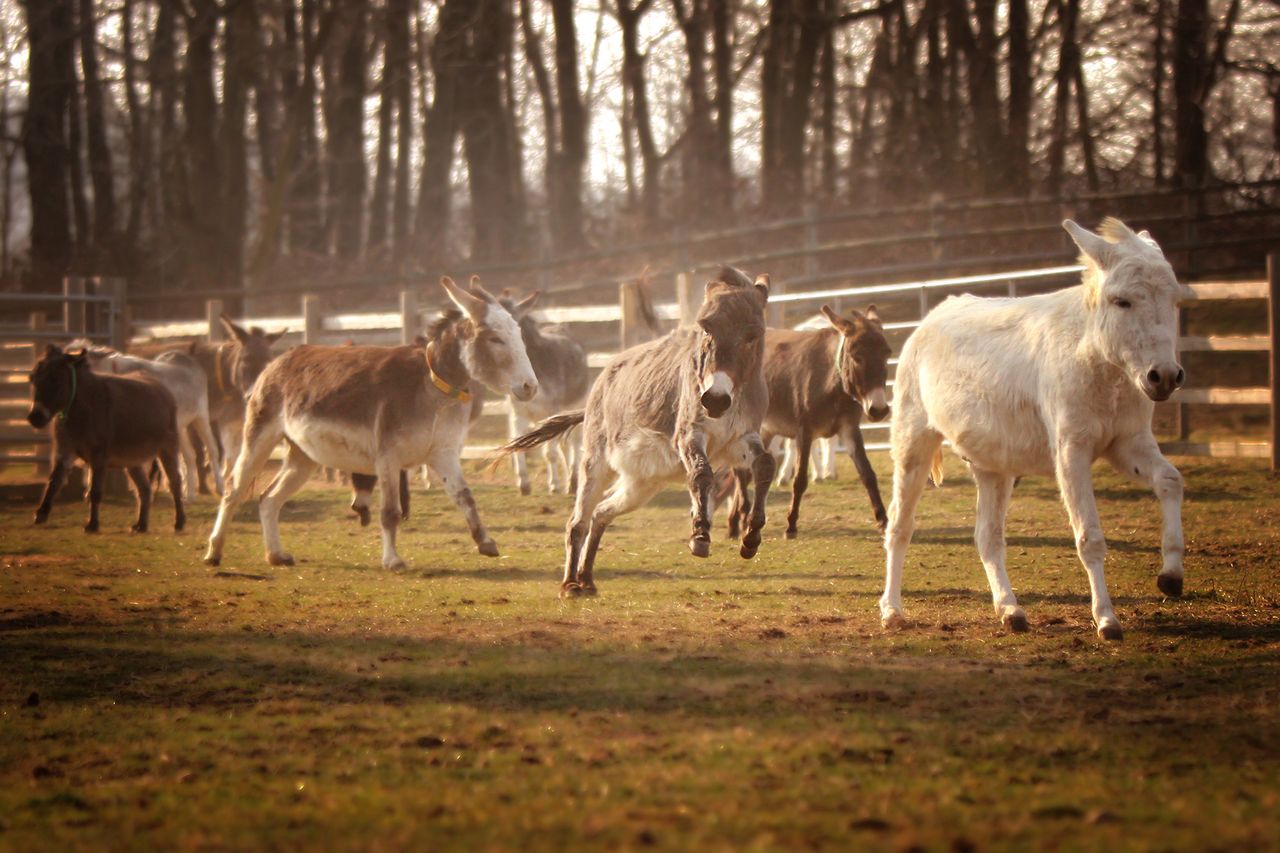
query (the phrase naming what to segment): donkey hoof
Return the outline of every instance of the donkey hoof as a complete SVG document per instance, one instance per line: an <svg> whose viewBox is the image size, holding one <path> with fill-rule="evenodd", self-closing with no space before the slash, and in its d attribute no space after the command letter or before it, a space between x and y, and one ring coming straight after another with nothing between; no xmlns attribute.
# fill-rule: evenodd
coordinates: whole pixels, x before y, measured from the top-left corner
<svg viewBox="0 0 1280 853"><path fill-rule="evenodd" d="M1118 621L1110 618L1106 618L1098 625L1097 632L1099 637L1104 640L1111 641L1121 641L1123 638L1123 632Z"/></svg>
<svg viewBox="0 0 1280 853"><path fill-rule="evenodd" d="M520 494L523 496L527 496L531 495L532 489L530 483L520 483L519 488Z"/></svg>
<svg viewBox="0 0 1280 853"><path fill-rule="evenodd" d="M888 521L886 516L876 515L876 528L883 534L887 529Z"/></svg>
<svg viewBox="0 0 1280 853"><path fill-rule="evenodd" d="M137 522L131 526L131 531L135 533L145 533L148 531L148 527L147 523Z"/></svg>
<svg viewBox="0 0 1280 853"><path fill-rule="evenodd" d="M95 533L99 532L99 523L96 521L92 521L85 524L83 529L85 533Z"/></svg>
<svg viewBox="0 0 1280 853"><path fill-rule="evenodd" d="M203 559L204 563L212 567L218 567L221 563L221 555L206 554L206 555Z"/></svg>
<svg viewBox="0 0 1280 853"><path fill-rule="evenodd" d="M478 544L478 552L482 555L490 557L499 557L499 550L495 540L489 539Z"/></svg>
<svg viewBox="0 0 1280 853"><path fill-rule="evenodd" d="M1157 578L1157 584L1158 588L1165 596L1172 597L1181 597L1183 593L1183 578L1179 576L1160 574Z"/></svg>
<svg viewBox="0 0 1280 853"><path fill-rule="evenodd" d="M576 582L572 581L566 581L561 584L559 594L559 598L564 599L578 598L584 596L584 590L582 586Z"/></svg>
<svg viewBox="0 0 1280 853"><path fill-rule="evenodd" d="M181 533L185 529L186 517L175 520L174 529L174 533Z"/></svg>
<svg viewBox="0 0 1280 853"><path fill-rule="evenodd" d="M583 597L597 597L598 592L594 582L588 582L584 584L579 584L579 595Z"/></svg>
<svg viewBox="0 0 1280 853"><path fill-rule="evenodd" d="M693 538L689 542L689 550L693 556L701 558L706 558L710 556L711 545L710 541L706 539Z"/></svg>
<svg viewBox="0 0 1280 853"><path fill-rule="evenodd" d="M798 532L796 528L792 526L787 528L784 534L786 539L793 539L797 538Z"/></svg>
<svg viewBox="0 0 1280 853"><path fill-rule="evenodd" d="M267 561L269 565L276 566L291 566L295 565L295 561L292 555L286 552L271 552L267 554Z"/></svg>
<svg viewBox="0 0 1280 853"><path fill-rule="evenodd" d="M882 615L881 622L883 631L897 631L905 629L908 623L900 612L895 610Z"/></svg>
<svg viewBox="0 0 1280 853"><path fill-rule="evenodd" d="M384 561L383 566L384 570L391 571L399 571L407 569L408 565L405 560L404 560L398 556L389 561Z"/></svg>
<svg viewBox="0 0 1280 853"><path fill-rule="evenodd" d="M33 524L37 525L46 524L48 517L48 513L42 513L38 512L33 515Z"/></svg>
<svg viewBox="0 0 1280 853"><path fill-rule="evenodd" d="M1011 613L1004 614L1001 618L1002 625L1010 631L1014 633L1024 633L1028 631L1029 625L1025 613L1019 611Z"/></svg>
<svg viewBox="0 0 1280 853"><path fill-rule="evenodd" d="M360 523L362 527L370 525L371 515L367 506L358 506L354 505L350 508L358 515Z"/></svg>

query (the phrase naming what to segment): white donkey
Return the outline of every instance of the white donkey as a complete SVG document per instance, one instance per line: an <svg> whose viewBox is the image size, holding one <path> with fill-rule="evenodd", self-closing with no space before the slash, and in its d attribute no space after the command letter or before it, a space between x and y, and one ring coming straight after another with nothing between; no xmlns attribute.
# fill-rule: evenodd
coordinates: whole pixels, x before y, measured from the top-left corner
<svg viewBox="0 0 1280 853"><path fill-rule="evenodd" d="M135 372L146 374L164 386L173 396L177 405L177 423L181 454L186 463L183 485L186 500L194 500L195 484L199 477L197 457L187 428L193 426L209 454L217 494L223 494L224 486L221 462L211 426L205 374L197 361L189 355L176 351L163 353L154 360L121 353L109 347L92 345L86 338L69 344L68 349L84 348L94 372L120 375Z"/></svg>
<svg viewBox="0 0 1280 853"><path fill-rule="evenodd" d="M975 540L1001 621L1013 631L1027 630L1027 619L1012 590L1005 568L1004 520L1015 476L1051 472L1057 479L1091 589L1093 618L1101 638L1115 641L1123 636L1103 578L1105 546L1092 486L1091 464L1103 456L1122 474L1151 485L1161 504L1163 566L1156 583L1165 595L1180 596L1183 587L1182 476L1160 453L1151 428L1154 401L1165 401L1186 379L1176 356L1176 303L1191 292L1178 283L1162 252L1146 232L1135 234L1118 220L1108 218L1096 235L1067 220L1063 225L1080 248L1086 268L1081 285L1045 295L1016 298L951 297L931 312L905 345L898 370L892 430L894 489L885 542L887 554L886 585L879 607L885 628L904 625L900 581L916 505L931 469L936 483L941 481L941 443L945 438L971 466L978 491Z"/></svg>

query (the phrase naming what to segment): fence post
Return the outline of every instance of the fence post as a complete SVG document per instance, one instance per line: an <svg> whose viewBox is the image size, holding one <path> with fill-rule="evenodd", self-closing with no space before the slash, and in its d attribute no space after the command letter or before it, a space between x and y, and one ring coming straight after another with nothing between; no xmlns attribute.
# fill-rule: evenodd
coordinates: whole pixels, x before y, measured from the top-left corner
<svg viewBox="0 0 1280 853"><path fill-rule="evenodd" d="M82 337L86 332L85 313L86 303L67 300L63 304L63 330L68 338ZM85 279L78 277L68 276L63 278L63 288L64 296L68 297L85 295Z"/></svg>
<svg viewBox="0 0 1280 853"><path fill-rule="evenodd" d="M806 251L804 261L804 274L806 278L814 278L818 272L817 255L818 243L817 220L817 206L812 202L806 202L802 207L802 214L805 222L804 227Z"/></svg>
<svg viewBox="0 0 1280 853"><path fill-rule="evenodd" d="M620 329L619 348L624 351L634 344L635 333L640 321L636 288L634 282L620 282L619 287Z"/></svg>
<svg viewBox="0 0 1280 853"><path fill-rule="evenodd" d="M676 277L676 294L680 326L692 325L695 321L700 304L694 292L693 276L691 272L679 272Z"/></svg>
<svg viewBox="0 0 1280 853"><path fill-rule="evenodd" d="M33 334L32 367L43 357L45 340L39 335L47 330L47 317L45 311L35 311L30 313L30 330ZM50 473L52 448L50 444L47 452L42 455L39 451L41 444L35 444L36 452L34 456L35 462L35 472L37 476L46 476Z"/></svg>
<svg viewBox="0 0 1280 853"><path fill-rule="evenodd" d="M224 328L220 322L220 318L224 311L222 299L209 299L206 304L206 311L208 327L208 342L213 343L218 343L224 340L226 336Z"/></svg>
<svg viewBox="0 0 1280 853"><path fill-rule="evenodd" d="M1280 470L1280 252L1271 252L1267 258L1269 335L1270 341L1270 367L1269 371L1271 428L1270 445L1270 459L1272 471Z"/></svg>
<svg viewBox="0 0 1280 853"><path fill-rule="evenodd" d="M119 351L125 351L131 338L130 329L130 316L127 300L127 279L112 277L101 280L101 289L104 294L109 296L111 300L107 307L107 313L109 345Z"/></svg>
<svg viewBox="0 0 1280 853"><path fill-rule="evenodd" d="M400 307L402 324L401 345L412 345L419 332L419 311L416 291L403 289L400 293Z"/></svg>
<svg viewBox="0 0 1280 853"><path fill-rule="evenodd" d="M782 281L770 282L770 300L767 307L767 326L774 328L786 328L786 312L785 303L775 302L775 298L786 293L786 284Z"/></svg>
<svg viewBox="0 0 1280 853"><path fill-rule="evenodd" d="M318 296L308 294L302 297L303 331L303 343L313 345L320 343L321 328L321 315Z"/></svg>

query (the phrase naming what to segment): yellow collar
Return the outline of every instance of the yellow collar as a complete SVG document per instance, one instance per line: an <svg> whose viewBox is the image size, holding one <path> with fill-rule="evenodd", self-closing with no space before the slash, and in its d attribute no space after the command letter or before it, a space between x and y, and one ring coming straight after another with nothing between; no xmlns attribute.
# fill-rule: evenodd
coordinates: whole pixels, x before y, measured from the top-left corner
<svg viewBox="0 0 1280 853"><path fill-rule="evenodd" d="M426 355L426 362L432 384L445 395L463 402L471 402L473 394L463 388L453 386L438 374L433 367L428 349Z"/></svg>

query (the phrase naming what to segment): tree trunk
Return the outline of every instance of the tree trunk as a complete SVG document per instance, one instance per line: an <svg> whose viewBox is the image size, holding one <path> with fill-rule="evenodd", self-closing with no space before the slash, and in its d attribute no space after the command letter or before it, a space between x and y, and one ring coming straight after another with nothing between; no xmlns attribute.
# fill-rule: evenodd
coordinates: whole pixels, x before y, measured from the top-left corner
<svg viewBox="0 0 1280 853"><path fill-rule="evenodd" d="M327 132L328 216L325 230L331 235L336 256L344 260L354 259L361 253L364 225L364 198L366 171L363 148L363 99L365 87L365 0L343 0L338 9L337 37L328 45L332 49L325 65L325 102L324 114Z"/></svg>
<svg viewBox="0 0 1280 853"><path fill-rule="evenodd" d="M1049 165L1048 187L1052 195L1060 195L1063 188L1064 167L1072 84L1079 51L1076 39L1076 25L1079 9L1079 0L1061 0L1059 7L1059 25L1060 39L1058 68L1055 74L1055 94L1052 133L1048 155Z"/></svg>
<svg viewBox="0 0 1280 853"><path fill-rule="evenodd" d="M72 48L73 26L70 0L24 0L29 48L28 73L28 102L22 130L22 140L27 169L32 219L31 234L31 288L38 292L54 292L70 263L73 250L68 207L67 110L74 91L74 81L65 74L71 63L66 56Z"/></svg>
<svg viewBox="0 0 1280 853"><path fill-rule="evenodd" d="M1164 103L1167 13L1166 8L1166 0L1155 0L1152 75L1152 149L1154 178L1157 188L1165 184L1164 112Z"/></svg>
<svg viewBox="0 0 1280 853"><path fill-rule="evenodd" d="M424 130L424 154L415 221L416 242L426 266L443 267L448 246L448 230L452 216L451 175L462 99L461 77L466 59L466 40L473 13L468 0L446 0L439 13L437 31L429 52L429 59L435 83L431 104L426 110Z"/></svg>
<svg viewBox="0 0 1280 853"><path fill-rule="evenodd" d="M219 124L219 152L222 158L220 178L223 192L219 240L222 260L227 278L224 284L238 287L242 285L244 266L244 242L247 219L248 190L247 129L248 98L253 75L254 49L257 39L257 15L254 0L236 0L228 9L224 37L223 99L221 120Z"/></svg>
<svg viewBox="0 0 1280 853"><path fill-rule="evenodd" d="M390 17L393 12L389 5L383 27L383 61L379 92L378 126L374 178L369 206L368 248L373 253L380 253L385 247L388 234L388 208L392 177L392 132L396 93L392 78L403 69L395 69L391 64L389 43Z"/></svg>
<svg viewBox="0 0 1280 853"><path fill-rule="evenodd" d="M127 221L124 235L125 249L133 256L138 251L143 219L147 206L152 168L151 157L151 125L150 118L156 94L152 91L152 103L144 106L138 91L138 72L134 44L134 0L126 0L122 9L121 34L122 38L125 94L129 117L129 180Z"/></svg>
<svg viewBox="0 0 1280 853"><path fill-rule="evenodd" d="M407 248L411 212L409 200L412 133L413 122L410 71L412 57L410 47L410 20L411 6L409 0L388 0L387 58L395 70L391 81L397 113L397 125L395 183L392 202L392 253L397 262L403 257Z"/></svg>
<svg viewBox="0 0 1280 853"><path fill-rule="evenodd" d="M652 5L652 0L616 0L623 45L622 77L631 105L630 121L635 132L642 166L641 197L642 214L647 227L651 229L657 225L660 217L661 171L662 163L653 134L648 98L644 56L639 49L639 21Z"/></svg>
<svg viewBox="0 0 1280 853"><path fill-rule="evenodd" d="M1008 65L1009 83L1006 144L1007 150L1008 188L1019 194L1028 194L1031 188L1030 171L1030 135L1033 92L1033 75L1031 49L1029 37L1029 16L1027 0L1008 0L1008 36L1009 46Z"/></svg>
<svg viewBox="0 0 1280 853"><path fill-rule="evenodd" d="M548 167L556 163L550 174L549 196L553 247L559 252L568 252L581 248L585 241L583 210L583 176L587 155L588 118L580 91L573 0L550 0L555 31L556 90L559 109L560 130L558 151L547 145Z"/></svg>
<svg viewBox="0 0 1280 853"><path fill-rule="evenodd" d="M101 260L111 252L116 222L114 185L110 151L107 143L103 93L98 70L96 35L97 31L94 4L93 0L80 0L79 30L81 67L84 83L85 125L89 168L93 192L93 237L94 251Z"/></svg>
<svg viewBox="0 0 1280 853"><path fill-rule="evenodd" d="M217 24L217 0L192 0L193 13L186 18L187 44L184 78L185 98L183 103L186 120L184 142L189 178L184 220L188 282L199 288L222 287L238 282L237 271L224 253L224 191L228 189L222 173L227 161L221 156L214 83L214 61L213 42Z"/></svg>
<svg viewBox="0 0 1280 853"><path fill-rule="evenodd" d="M733 95L734 87L733 0L710 0L712 20L713 70L716 87L714 101L716 116L714 155L707 166L712 174L712 202L717 210L733 211L734 176L732 150Z"/></svg>

